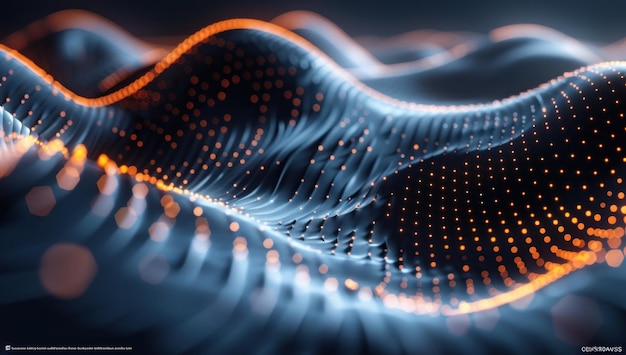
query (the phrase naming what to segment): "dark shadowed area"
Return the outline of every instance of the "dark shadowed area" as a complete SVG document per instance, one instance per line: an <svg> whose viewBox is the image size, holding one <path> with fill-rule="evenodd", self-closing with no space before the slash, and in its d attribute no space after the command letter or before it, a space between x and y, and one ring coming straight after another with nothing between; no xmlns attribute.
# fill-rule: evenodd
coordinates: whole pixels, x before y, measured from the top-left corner
<svg viewBox="0 0 626 355"><path fill-rule="evenodd" d="M0 34L6 35L21 28L29 23L53 12L65 9L82 9L95 12L114 21L138 36L187 35L208 24L219 20L236 17L247 17L268 20L285 12L295 10L309 10L327 17L354 36L371 35L390 35L417 29L459 30L485 32L497 27L514 23L533 23L552 27L578 39L604 42L617 40L626 37L626 28L623 24L623 15L626 11L626 3L608 0L586 1L552 1L548 2L537 0L515 2L491 0L477 2L455 1L407 1L399 0L377 1L370 0L356 1L311 0L307 1L276 0L268 1L245 0L223 1L196 1L156 2L143 0L133 1L114 0L104 1L65 0L61 1L7 1L1 6L5 15L0 23Z"/></svg>

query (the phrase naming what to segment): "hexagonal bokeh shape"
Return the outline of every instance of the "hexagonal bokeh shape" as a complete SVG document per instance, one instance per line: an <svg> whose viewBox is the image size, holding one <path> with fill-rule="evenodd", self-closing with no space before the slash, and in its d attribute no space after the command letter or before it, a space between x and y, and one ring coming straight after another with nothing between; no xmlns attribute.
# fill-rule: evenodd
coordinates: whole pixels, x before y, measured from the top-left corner
<svg viewBox="0 0 626 355"><path fill-rule="evenodd" d="M97 271L97 267L96 262L90 250L80 245L67 243L53 244L42 256L40 265L39 274L40 280L44 288L52 295L58 298L65 299L73 299L82 295L87 289L91 283Z"/></svg>
<svg viewBox="0 0 626 355"><path fill-rule="evenodd" d="M567 295L551 308L551 312L554 329L557 337L568 343L576 345L586 344L595 335L602 324L602 317L599 307L596 302L592 299L576 295Z"/></svg>
<svg viewBox="0 0 626 355"><path fill-rule="evenodd" d="M33 187L25 197L27 205L29 212L34 215L43 217L48 215L55 206L56 202L52 188L48 186L37 186Z"/></svg>

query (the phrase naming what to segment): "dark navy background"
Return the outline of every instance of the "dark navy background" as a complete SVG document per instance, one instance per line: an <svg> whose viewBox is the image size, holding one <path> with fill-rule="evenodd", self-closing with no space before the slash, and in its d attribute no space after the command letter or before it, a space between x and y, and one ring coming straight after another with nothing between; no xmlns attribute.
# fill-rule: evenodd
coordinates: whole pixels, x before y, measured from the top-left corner
<svg viewBox="0 0 626 355"><path fill-rule="evenodd" d="M368 35L390 35L416 29L430 29L476 31L484 33L500 26L516 23L532 23L550 26L578 39L605 42L610 42L626 37L626 25L624 21L626 2L610 0L580 1L546 1L540 0L508 1L496 0L470 1L458 0L454 1L356 0L339 1L335 0L275 0L265 1L255 0L189 1L105 0L15 1L2 1L1 7L0 36L5 36L35 20L58 10L76 8L96 12L114 21L139 36L187 35L208 24L223 19L237 17L250 17L268 20L282 13L292 10L309 10L322 14L335 22L353 36Z"/></svg>

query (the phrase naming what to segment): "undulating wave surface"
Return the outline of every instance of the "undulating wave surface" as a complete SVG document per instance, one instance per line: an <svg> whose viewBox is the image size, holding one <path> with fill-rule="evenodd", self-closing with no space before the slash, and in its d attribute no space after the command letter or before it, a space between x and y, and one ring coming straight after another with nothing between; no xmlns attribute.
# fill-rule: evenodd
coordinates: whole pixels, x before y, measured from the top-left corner
<svg viewBox="0 0 626 355"><path fill-rule="evenodd" d="M173 46L145 43L92 14L63 11L6 38L0 49L0 135L0 340L12 345L117 345L148 353L493 353L542 353L580 350L581 346L624 346L626 298L624 253L626 218L626 64L619 45L591 46L544 27L515 25L494 30L490 35L420 31L389 39L364 38L356 41L319 15L303 12L287 13L270 22L236 19L212 24Z"/></svg>

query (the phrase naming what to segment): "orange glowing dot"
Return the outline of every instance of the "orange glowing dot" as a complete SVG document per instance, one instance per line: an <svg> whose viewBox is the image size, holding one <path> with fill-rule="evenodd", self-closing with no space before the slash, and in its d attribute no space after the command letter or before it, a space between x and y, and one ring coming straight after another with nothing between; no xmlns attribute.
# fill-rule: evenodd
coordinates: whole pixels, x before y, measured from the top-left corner
<svg viewBox="0 0 626 355"><path fill-rule="evenodd" d="M229 226L230 231L233 232L237 232L239 230L240 226L238 222L231 222Z"/></svg>
<svg viewBox="0 0 626 355"><path fill-rule="evenodd" d="M133 208L128 207L124 207L119 209L117 213L115 214L115 218L117 225L121 228L125 229L129 229L135 224L137 220L137 215Z"/></svg>
<svg viewBox="0 0 626 355"><path fill-rule="evenodd" d="M611 249L618 249L621 245L621 238L617 237L618 238L612 238L608 239L607 243Z"/></svg>
<svg viewBox="0 0 626 355"><path fill-rule="evenodd" d="M61 189L69 191L74 189L78 183L80 179L79 173L77 169L71 166L67 166L62 168L56 176L56 178L58 185Z"/></svg>
<svg viewBox="0 0 626 355"><path fill-rule="evenodd" d="M268 238L265 238L263 242L263 246L267 249L268 249L272 248L273 244L274 244L272 239Z"/></svg>
<svg viewBox="0 0 626 355"><path fill-rule="evenodd" d="M84 161L87 157L87 150L85 146L81 144L79 144L73 151L71 159L76 160L74 161L80 162Z"/></svg>
<svg viewBox="0 0 626 355"><path fill-rule="evenodd" d="M161 198L160 202L163 208L164 206L164 209L168 205L173 202L173 197L170 195L165 195Z"/></svg>
<svg viewBox="0 0 626 355"><path fill-rule="evenodd" d="M599 241L593 240L592 240L588 242L588 245L589 249L595 252L597 252L601 250L602 249L602 245Z"/></svg>
<svg viewBox="0 0 626 355"><path fill-rule="evenodd" d="M236 237L233 243L233 250L236 252L243 252L247 251L247 242L245 238L243 237Z"/></svg>
<svg viewBox="0 0 626 355"><path fill-rule="evenodd" d="M350 290L354 291L358 289L359 288L359 284L355 281L351 279L346 279L344 283L345 287Z"/></svg>
<svg viewBox="0 0 626 355"><path fill-rule="evenodd" d="M295 253L292 257L292 261L297 264L301 263L303 259L302 255L298 253Z"/></svg>
<svg viewBox="0 0 626 355"><path fill-rule="evenodd" d="M117 188L117 179L114 177L110 175L102 175L96 184L101 194L106 195L111 195Z"/></svg>
<svg viewBox="0 0 626 355"><path fill-rule="evenodd" d="M194 208L193 211L194 216L198 217L202 215L203 211L202 207L198 206Z"/></svg>
<svg viewBox="0 0 626 355"><path fill-rule="evenodd" d="M39 150L39 157L43 160L47 160L49 159L56 154L60 152L64 152L66 149L62 140L58 139L54 139L54 140L49 142L44 145L43 145L41 150Z"/></svg>
<svg viewBox="0 0 626 355"><path fill-rule="evenodd" d="M134 197L138 199L142 199L146 197L149 191L148 185L141 183L134 185L132 189L133 195Z"/></svg>
<svg viewBox="0 0 626 355"><path fill-rule="evenodd" d="M321 274L325 274L327 273L329 269L327 265L325 264L321 264L318 269L318 270L320 273Z"/></svg>
<svg viewBox="0 0 626 355"><path fill-rule="evenodd" d="M175 202L170 202L172 203L167 204L164 209L164 213L167 217L171 218L175 218L179 213L181 209L179 204Z"/></svg>
<svg viewBox="0 0 626 355"><path fill-rule="evenodd" d="M622 251L614 249L615 250L611 250L606 254L605 258L606 262L609 266L616 268L619 267L622 263L624 259L624 255Z"/></svg>
<svg viewBox="0 0 626 355"><path fill-rule="evenodd" d="M52 295L58 298L65 299L73 299L82 295L90 285L97 270L97 266L92 254L87 248L74 244L63 243L53 245L43 254L39 268L39 278L44 288Z"/></svg>
<svg viewBox="0 0 626 355"><path fill-rule="evenodd" d="M48 215L53 208L56 203L56 199L52 190L49 186L38 186L31 189L29 193L25 197L26 201L29 212L37 216L43 217Z"/></svg>
<svg viewBox="0 0 626 355"><path fill-rule="evenodd" d="M279 255L278 251L274 250L269 250L266 256L266 258L268 263L273 264L278 263L279 261Z"/></svg>

